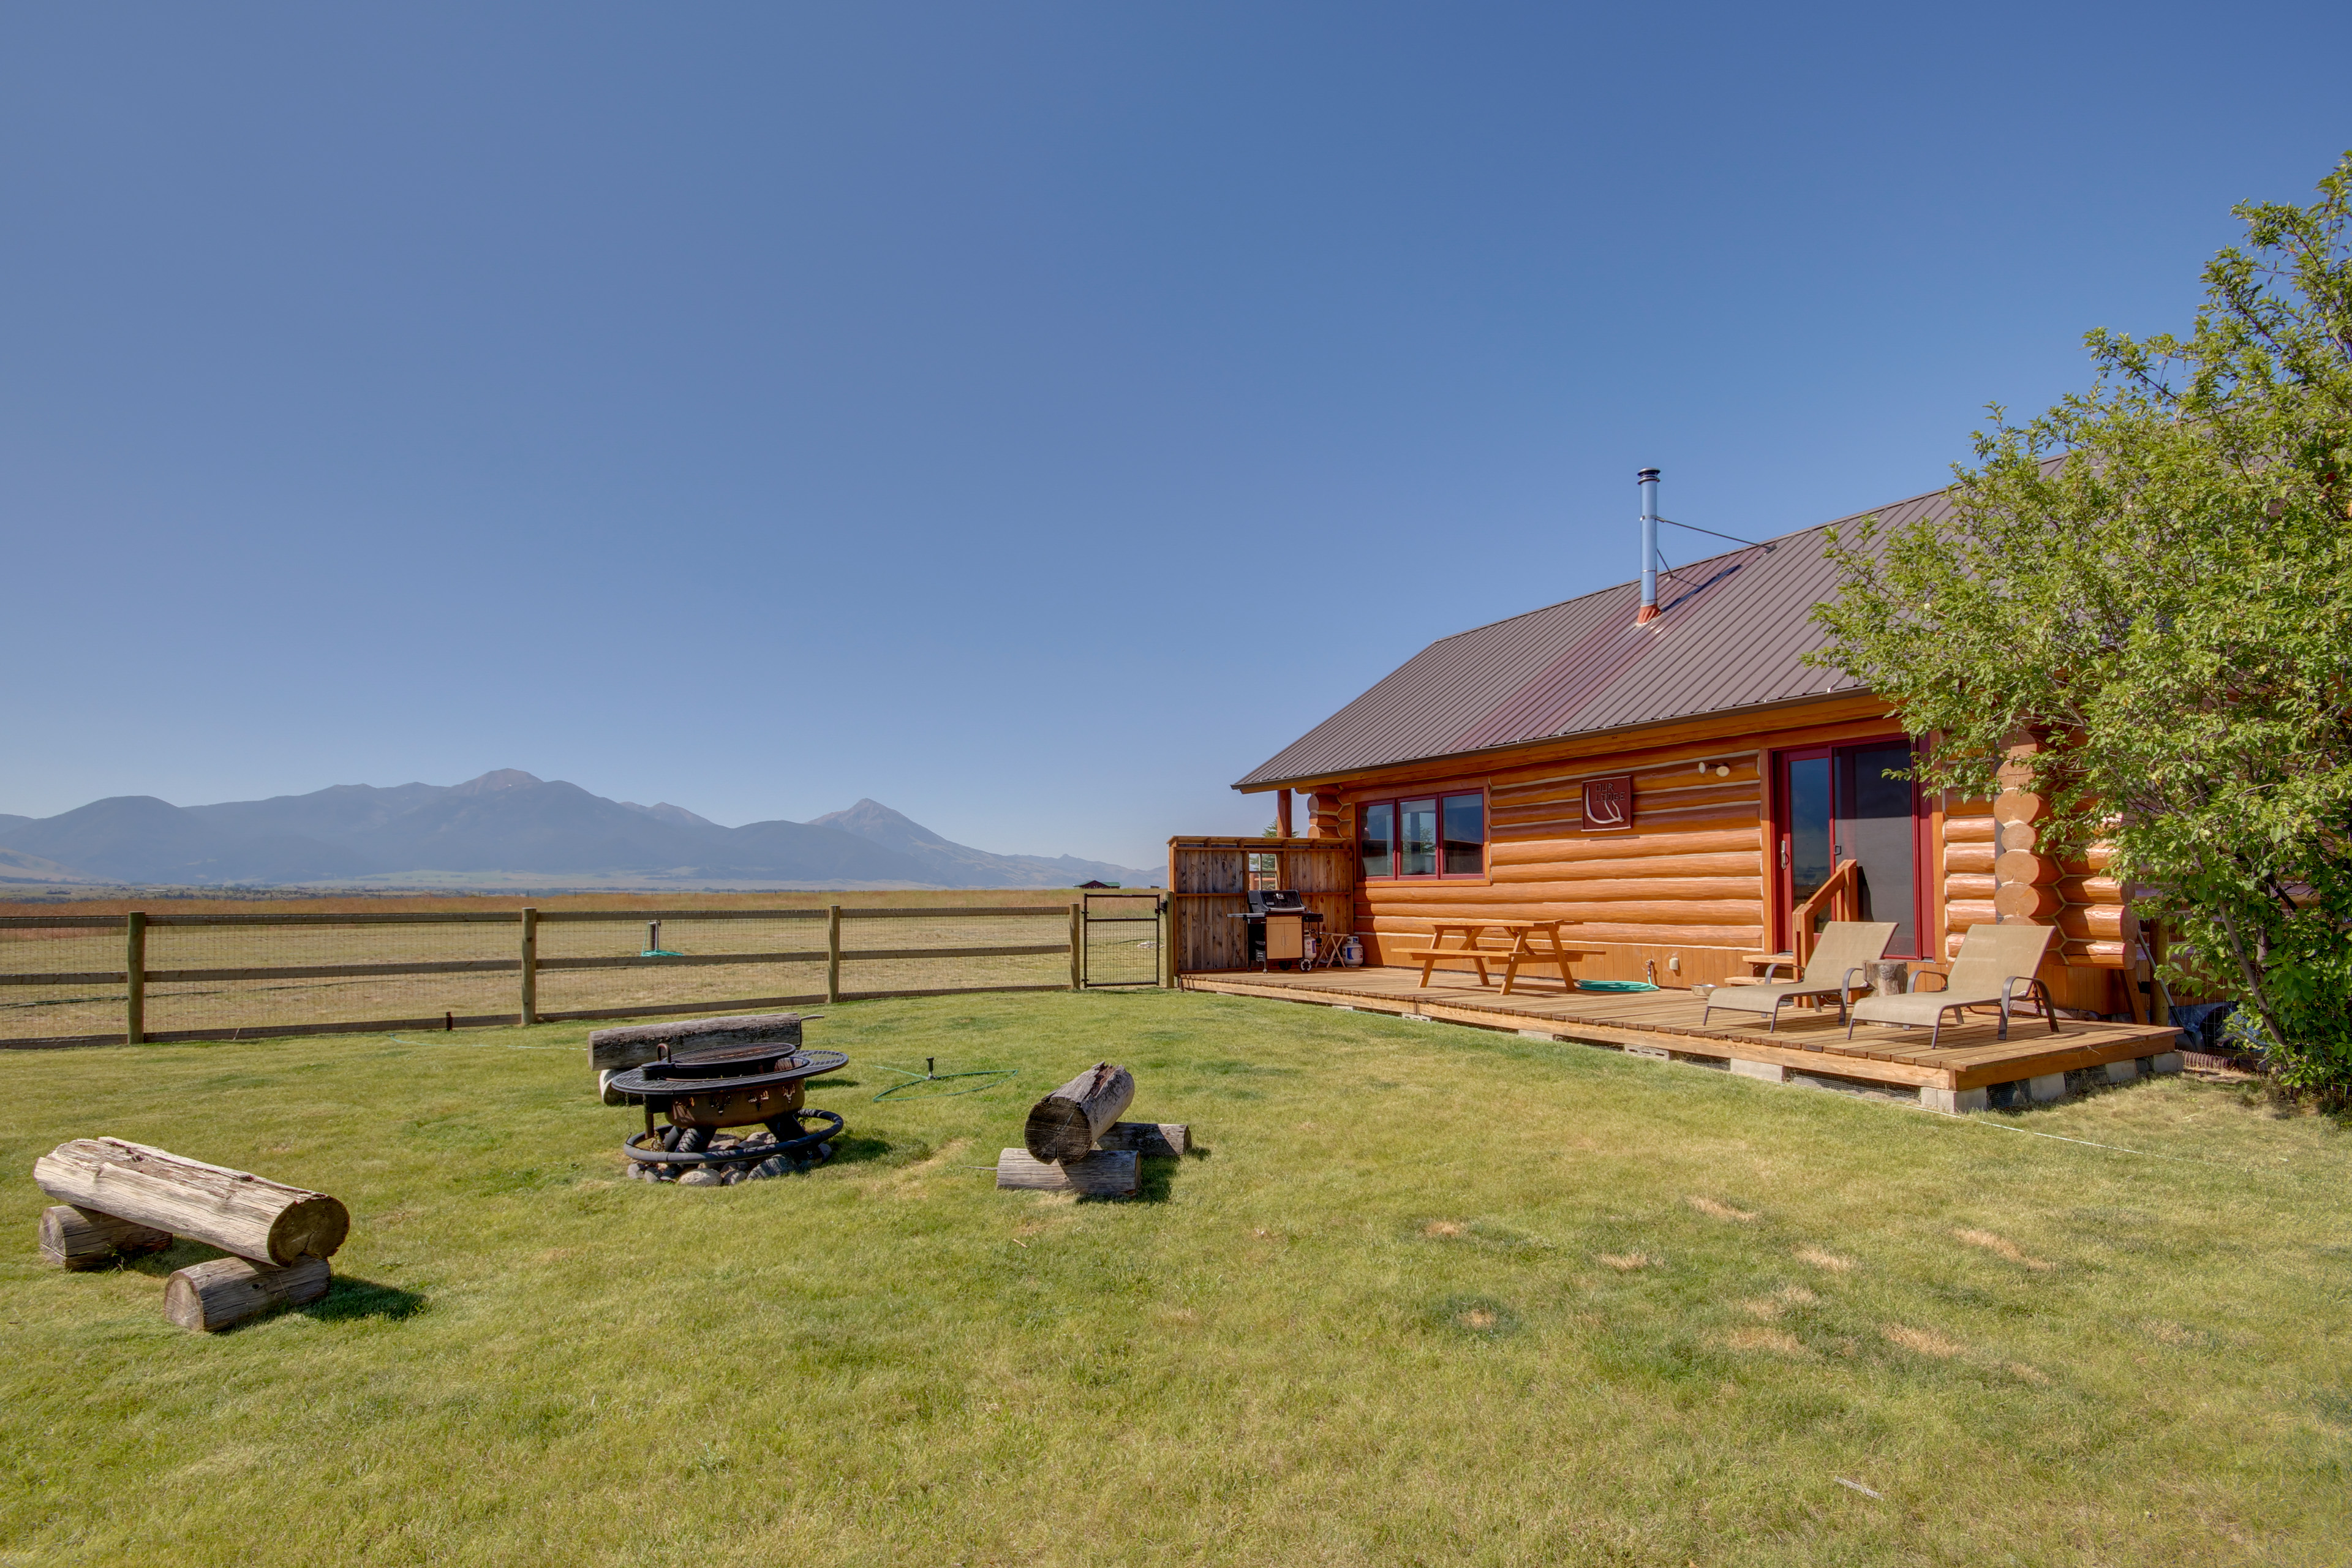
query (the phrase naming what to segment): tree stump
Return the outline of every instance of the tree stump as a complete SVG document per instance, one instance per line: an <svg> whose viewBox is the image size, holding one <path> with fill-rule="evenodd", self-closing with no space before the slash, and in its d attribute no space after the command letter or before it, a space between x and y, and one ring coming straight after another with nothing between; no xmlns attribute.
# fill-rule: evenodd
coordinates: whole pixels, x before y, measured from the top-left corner
<svg viewBox="0 0 2352 1568"><path fill-rule="evenodd" d="M1030 1110L1024 1130L1024 1145L1032 1159L1054 1164L1081 1159L1095 1148L1097 1139L1116 1123L1134 1098L1135 1087L1130 1072L1105 1061L1086 1071L1037 1101Z"/></svg>
<svg viewBox="0 0 2352 1568"><path fill-rule="evenodd" d="M73 1271L103 1268L120 1257L143 1256L166 1249L173 1242L172 1233L70 1205L58 1205L44 1210L38 1224L38 1245L44 1263Z"/></svg>
<svg viewBox="0 0 2352 1568"><path fill-rule="evenodd" d="M1865 982L1875 995L1895 996L1907 994L1910 983L1910 961L1885 959L1869 961L1863 965Z"/></svg>
<svg viewBox="0 0 2352 1568"><path fill-rule="evenodd" d="M198 1263L173 1273L167 1283L163 1313L172 1323L196 1331L215 1332L260 1317L283 1306L303 1304L324 1297L331 1282L331 1268L323 1258L310 1258L286 1268L258 1265L239 1257Z"/></svg>
<svg viewBox="0 0 2352 1568"><path fill-rule="evenodd" d="M203 1241L243 1258L283 1267L331 1256L348 1236L351 1219L345 1205L331 1195L278 1184L254 1174L191 1160L160 1149L105 1138L71 1141L36 1161L33 1176L46 1193L68 1204Z"/></svg>

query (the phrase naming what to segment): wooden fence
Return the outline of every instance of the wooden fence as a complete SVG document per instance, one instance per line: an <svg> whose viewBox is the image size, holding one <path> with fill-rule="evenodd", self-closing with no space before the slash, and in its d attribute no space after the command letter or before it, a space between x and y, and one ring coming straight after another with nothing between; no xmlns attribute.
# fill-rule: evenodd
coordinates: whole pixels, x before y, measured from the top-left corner
<svg viewBox="0 0 2352 1568"><path fill-rule="evenodd" d="M769 1008L898 996L1084 988L1087 927L1081 903L994 907L739 909L378 913L154 914L0 917L0 1049L499 1026ZM1027 942L847 945L844 927L853 921L896 921L951 929L963 921L1028 921ZM591 922L646 931L649 942L667 926L709 935L719 951L544 953L541 946ZM862 966L893 979L939 962L994 973L1001 983L845 990L844 965ZM541 983L628 971L622 1005L544 1008ZM766 980L779 964L808 983L770 986L791 994L731 995L723 983L755 966ZM162 994L205 1026L150 1028L151 998ZM121 1021L114 1032L44 1031L43 1017L85 1024ZM1068 977L1037 978L1038 965L992 962L1065 956ZM150 950L160 938L173 942L180 960L155 964ZM755 940L719 941L726 930L754 932ZM1168 912L1161 903L1159 947L1166 950ZM394 1016L420 1001L439 1009ZM190 965L189 953L232 960ZM119 953L119 968L88 966ZM252 962L276 955L314 962Z"/></svg>
<svg viewBox="0 0 2352 1568"><path fill-rule="evenodd" d="M1171 837L1169 879L1171 916L1166 983L1172 984L1178 973L1245 968L1248 962L1247 921L1234 917L1247 912L1246 893L1254 889L1289 889L1303 893L1307 910L1323 915L1319 931L1325 939L1345 941L1355 930L1356 849L1350 838Z"/></svg>

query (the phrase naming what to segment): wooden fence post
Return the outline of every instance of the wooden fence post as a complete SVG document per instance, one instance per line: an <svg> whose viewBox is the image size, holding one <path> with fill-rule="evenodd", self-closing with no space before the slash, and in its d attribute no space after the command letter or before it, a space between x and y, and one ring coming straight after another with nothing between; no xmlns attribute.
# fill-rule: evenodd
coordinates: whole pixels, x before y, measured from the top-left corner
<svg viewBox="0 0 2352 1568"><path fill-rule="evenodd" d="M535 907L525 906L520 911L519 1015L521 1026L531 1026L538 1022L536 1002L536 931L539 912Z"/></svg>
<svg viewBox="0 0 2352 1568"><path fill-rule="evenodd" d="M1175 920L1173 897L1162 897L1159 902L1159 978L1161 988L1173 988L1175 984L1175 964L1173 943Z"/></svg>
<svg viewBox="0 0 2352 1568"><path fill-rule="evenodd" d="M142 910L127 913L125 958L127 984L126 1002L126 1042L132 1045L143 1044L144 992L146 978L145 949L147 915Z"/></svg>
<svg viewBox="0 0 2352 1568"><path fill-rule="evenodd" d="M827 905L827 939L826 1000L829 1005L836 1005L840 1002L841 940L842 907L837 904Z"/></svg>
<svg viewBox="0 0 2352 1568"><path fill-rule="evenodd" d="M1085 989L1085 924L1083 901L1073 901L1069 907L1070 936L1070 987L1074 992Z"/></svg>

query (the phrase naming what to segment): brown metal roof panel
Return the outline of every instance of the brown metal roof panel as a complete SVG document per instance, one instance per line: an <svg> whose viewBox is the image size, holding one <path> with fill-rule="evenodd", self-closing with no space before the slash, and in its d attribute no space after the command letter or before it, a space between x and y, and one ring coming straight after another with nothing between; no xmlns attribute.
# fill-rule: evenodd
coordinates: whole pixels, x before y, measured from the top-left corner
<svg viewBox="0 0 2352 1568"><path fill-rule="evenodd" d="M1282 753L1285 776L1297 776L1292 768L1345 769L1445 752L1462 722L1465 702L1516 688L1557 657L1561 644L1577 637L1582 625L1601 618L1604 607L1573 601L1439 640ZM1587 598L1603 600L1621 592L1612 588Z"/></svg>
<svg viewBox="0 0 2352 1568"><path fill-rule="evenodd" d="M1672 569L1662 576L1659 616L1636 626L1637 585L1626 583L1440 639L1239 782L1241 788L1657 721L1855 689L1851 679L1801 662L1827 636L1809 616L1812 605L1833 594L1840 572L1823 554L1825 529L1817 528ZM1947 496L1938 491L1877 510L1884 521L1898 525L1949 510Z"/></svg>

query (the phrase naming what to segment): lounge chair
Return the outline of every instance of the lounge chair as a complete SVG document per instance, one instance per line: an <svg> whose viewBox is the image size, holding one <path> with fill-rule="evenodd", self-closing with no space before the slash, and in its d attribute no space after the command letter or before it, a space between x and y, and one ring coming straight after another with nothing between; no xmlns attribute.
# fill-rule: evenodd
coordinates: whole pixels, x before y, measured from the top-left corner
<svg viewBox="0 0 2352 1568"><path fill-rule="evenodd" d="M1931 1026L1930 1049L1935 1048L1944 1015L1971 1006L1998 1005L2001 1016L1998 1037L2005 1041L2014 1003L2030 994L2037 999L2053 1034L2060 1032L2055 1009L2045 985L2035 976L2056 928L2019 922L1970 926L1940 990L1894 996L1866 996L1853 1007L1846 1030L1850 1040L1854 1023L1866 1022Z"/></svg>
<svg viewBox="0 0 2352 1568"><path fill-rule="evenodd" d="M1846 1016L1846 992L1864 988L1853 980L1865 963L1881 957L1897 928L1897 922L1831 921L1822 928L1802 977L1776 984L1771 979L1783 961L1775 960L1761 984L1717 987L1708 994L1702 1016L1703 1026L1715 1007L1766 1014L1771 1018L1768 1032L1776 1033L1779 1009L1787 1002L1801 998L1837 997L1842 1021Z"/></svg>

